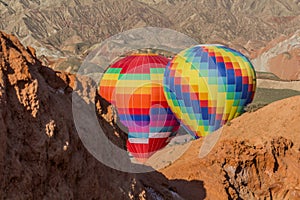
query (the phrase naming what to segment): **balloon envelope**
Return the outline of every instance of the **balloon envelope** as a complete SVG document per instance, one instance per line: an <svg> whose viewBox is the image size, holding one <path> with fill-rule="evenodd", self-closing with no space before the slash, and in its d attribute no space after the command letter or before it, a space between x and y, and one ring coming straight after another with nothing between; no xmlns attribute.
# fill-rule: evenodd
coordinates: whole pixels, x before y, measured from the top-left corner
<svg viewBox="0 0 300 200"><path fill-rule="evenodd" d="M256 78L254 69L252 65L246 57L240 53L227 47L219 45L198 45L185 50L174 57L167 65L164 76L164 90L168 103L176 117L181 121L184 126L195 139L206 135L218 129L228 121L240 115L243 111L244 106L251 102L254 96L256 85Z"/></svg>
<svg viewBox="0 0 300 200"><path fill-rule="evenodd" d="M136 158L141 161L144 161L157 151L167 145L170 139L176 132L180 125L176 118L169 107L163 91L163 78L165 67L169 61L167 58L154 54L133 54L121 59L110 66L104 74L100 84L100 95L114 105L117 109L121 123L129 129L127 144L127 150Z"/></svg>

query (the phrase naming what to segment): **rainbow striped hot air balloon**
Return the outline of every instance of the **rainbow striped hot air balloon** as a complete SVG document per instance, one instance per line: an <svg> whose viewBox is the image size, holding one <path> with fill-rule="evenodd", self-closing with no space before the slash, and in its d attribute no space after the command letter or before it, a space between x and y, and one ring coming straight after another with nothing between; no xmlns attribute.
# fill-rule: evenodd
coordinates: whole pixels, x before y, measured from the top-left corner
<svg viewBox="0 0 300 200"><path fill-rule="evenodd" d="M232 49L219 45L198 45L183 51L177 55L168 63L164 76L164 91L169 105L176 116L182 123L194 138L198 138L206 135L218 129L228 121L240 115L243 111L244 106L251 102L254 96L256 85L256 78L254 69L252 65L246 57L240 53Z"/></svg>
<svg viewBox="0 0 300 200"><path fill-rule="evenodd" d="M129 129L127 145L127 149L137 160L144 161L148 159L151 155L168 144L170 137L174 135L179 127L179 123L169 107L163 91L163 75L167 64L169 60L167 58L154 54L132 54L118 61L110 66L104 74L100 84L100 95L114 105L117 109L121 123Z"/></svg>

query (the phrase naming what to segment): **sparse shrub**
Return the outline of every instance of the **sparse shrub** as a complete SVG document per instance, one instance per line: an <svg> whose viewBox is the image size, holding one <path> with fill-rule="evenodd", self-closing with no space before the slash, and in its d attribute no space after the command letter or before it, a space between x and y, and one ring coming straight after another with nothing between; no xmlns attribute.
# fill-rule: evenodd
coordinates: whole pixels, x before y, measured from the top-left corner
<svg viewBox="0 0 300 200"><path fill-rule="evenodd" d="M288 52L287 51L282 53L287 59L291 59L292 57L292 55Z"/></svg>
<svg viewBox="0 0 300 200"><path fill-rule="evenodd" d="M249 112L254 112L267 105L266 103L252 103L248 105L244 108L245 111L251 113Z"/></svg>

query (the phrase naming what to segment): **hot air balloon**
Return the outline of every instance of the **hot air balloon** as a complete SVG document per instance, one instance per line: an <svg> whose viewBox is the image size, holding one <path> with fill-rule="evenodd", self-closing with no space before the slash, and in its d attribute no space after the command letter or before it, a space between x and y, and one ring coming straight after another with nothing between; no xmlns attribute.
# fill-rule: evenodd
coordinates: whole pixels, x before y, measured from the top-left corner
<svg viewBox="0 0 300 200"><path fill-rule="evenodd" d="M127 149L136 160L144 162L154 153L167 145L170 139L176 132L180 125L176 118L169 107L163 91L163 77L166 66L169 60L162 56L155 54L133 54L119 60L110 66L104 74L100 83L100 95L114 105L117 109L121 123L129 129L127 144Z"/></svg>
<svg viewBox="0 0 300 200"><path fill-rule="evenodd" d="M164 91L169 105L176 117L180 120L182 124L193 137L197 139L202 136L205 136L217 130L228 121L240 115L243 111L244 106L251 102L254 96L256 85L256 77L254 69L249 60L242 54L230 48L220 45L198 45L182 51L171 60L166 67L164 75Z"/></svg>

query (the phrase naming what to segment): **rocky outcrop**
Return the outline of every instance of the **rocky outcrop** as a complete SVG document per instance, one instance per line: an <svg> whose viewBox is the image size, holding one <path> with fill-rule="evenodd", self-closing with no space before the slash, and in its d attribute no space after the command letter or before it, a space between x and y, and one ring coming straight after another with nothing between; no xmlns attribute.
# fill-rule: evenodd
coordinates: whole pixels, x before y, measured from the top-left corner
<svg viewBox="0 0 300 200"><path fill-rule="evenodd" d="M161 170L169 179L202 180L207 192L207 199L300 199L300 177L299 173L300 163L300 138L299 134L300 126L299 122L300 118L300 96L279 101L269 105L253 113L247 113L238 118L231 121L231 123L224 127L220 138L210 153L206 157L198 158L200 148L203 144L203 140L194 141L189 150L177 161L165 169ZM177 169L181 169L179 174Z"/></svg>
<svg viewBox="0 0 300 200"><path fill-rule="evenodd" d="M266 47L261 49L257 51L252 60L253 64L257 67L258 70L263 71L269 71L273 73L283 80L300 80L300 32L299 30L294 33L288 36L282 36L279 38L277 38L266 45Z"/></svg>
<svg viewBox="0 0 300 200"><path fill-rule="evenodd" d="M36 58L34 49L30 47L24 48L16 37L0 32L0 181L0 199L147 199L152 199L156 196L166 199L173 199L168 180L161 174L157 172L142 174L132 174L118 171L102 164L87 151L77 133L74 123L72 112L72 102L71 93L80 86L81 90L75 92L81 93L82 98L89 97L94 97L94 102L84 99L86 103L96 108L99 123L110 140L121 148L125 148L126 134L116 127L111 106L98 95L90 79L75 76L67 73L55 71L45 66Z"/></svg>
<svg viewBox="0 0 300 200"><path fill-rule="evenodd" d="M1 199L53 199L96 199L110 197L129 199L130 195L137 198L144 191L143 186L135 180L135 176L115 171L101 164L86 151L77 135L72 118L71 98L72 88L77 78L75 76L60 72L56 72L41 65L40 61L36 59L34 49L22 47L16 37L0 33L0 80L1 84L0 105L0 128L1 132L0 139L0 177L1 181L0 194ZM108 132L113 133L113 127L109 125L105 127ZM114 137L115 142L121 145L120 139ZM115 188L123 188L119 193L115 193ZM88 84L88 80L82 80L83 84ZM122 179L121 183L111 180ZM99 117L99 121L104 120Z"/></svg>

